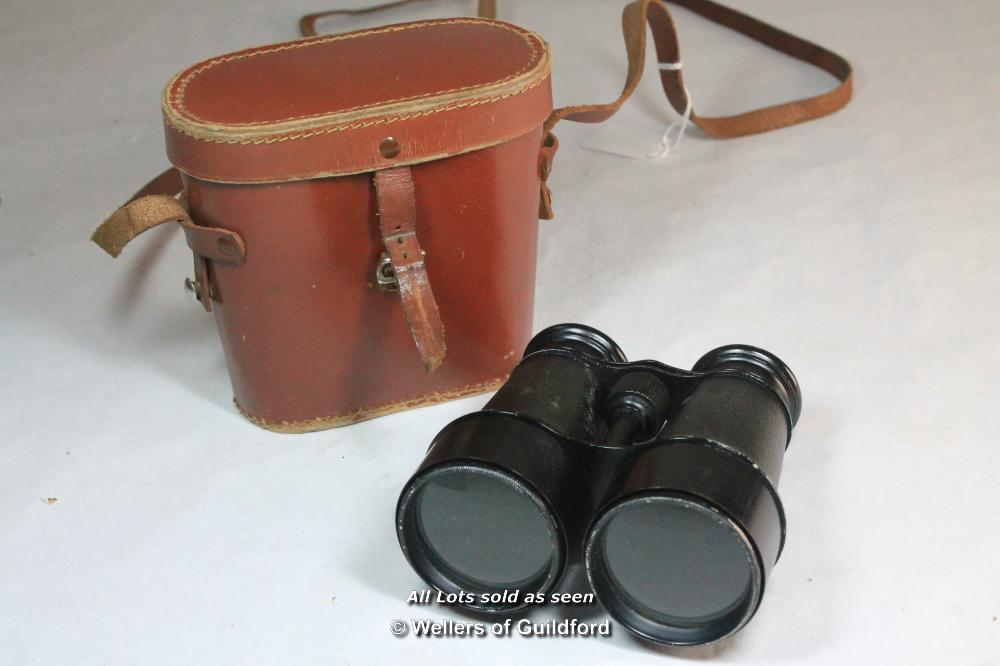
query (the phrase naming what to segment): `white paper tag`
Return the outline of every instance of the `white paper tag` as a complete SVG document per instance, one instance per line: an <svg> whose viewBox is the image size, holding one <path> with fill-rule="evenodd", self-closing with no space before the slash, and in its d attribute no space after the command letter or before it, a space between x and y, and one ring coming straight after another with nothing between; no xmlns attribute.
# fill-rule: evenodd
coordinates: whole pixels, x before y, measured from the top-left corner
<svg viewBox="0 0 1000 666"><path fill-rule="evenodd" d="M666 156L669 152L669 145L663 141L663 132L659 131L614 123L609 123L603 125L587 139L583 146L588 149L618 155L635 159L658 159Z"/></svg>

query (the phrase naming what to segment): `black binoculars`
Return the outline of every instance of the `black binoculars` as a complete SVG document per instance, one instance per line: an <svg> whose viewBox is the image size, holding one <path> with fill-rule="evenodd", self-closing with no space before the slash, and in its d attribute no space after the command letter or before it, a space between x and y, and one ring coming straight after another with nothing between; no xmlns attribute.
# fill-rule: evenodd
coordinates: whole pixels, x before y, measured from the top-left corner
<svg viewBox="0 0 1000 666"><path fill-rule="evenodd" d="M428 584L461 600L466 607L483 612L516 611L533 605L555 589L568 565L582 562L594 594L612 617L641 638L672 645L704 644L729 636L744 626L759 606L768 576L781 551L786 523L776 488L784 454L801 409L800 389L792 372L774 355L751 346L731 345L709 352L688 372L653 361L628 362L617 344L597 329L566 323L545 330L535 336L506 383L482 410L454 420L437 435L420 467L401 492L396 514L396 531L406 559Z"/></svg>

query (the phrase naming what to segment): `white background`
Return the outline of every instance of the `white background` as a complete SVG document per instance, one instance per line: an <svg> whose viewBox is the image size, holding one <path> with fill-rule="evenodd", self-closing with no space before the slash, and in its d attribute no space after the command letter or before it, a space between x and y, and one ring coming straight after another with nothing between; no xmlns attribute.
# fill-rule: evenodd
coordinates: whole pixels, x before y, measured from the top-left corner
<svg viewBox="0 0 1000 666"><path fill-rule="evenodd" d="M1000 122L1000 4L984 1L751 0L740 7L846 55L857 68L855 100L843 113L805 125L741 140L714 141L692 129L666 161L630 160L581 148L596 128L563 122L552 185L558 219L542 227L535 327L576 320L607 330L630 355L689 367L704 351L729 342L755 343L780 355L800 376L805 402L779 487L789 517L788 541L759 613L742 634L717 646L692 650L647 648L617 626L613 639L396 640L387 628L394 617L464 618L445 608L409 608L403 600L420 582L399 553L391 521L398 492L439 427L486 402L484 397L413 411L342 429L303 436L275 435L253 427L235 412L213 320L181 292L191 257L175 228L150 232L114 262L86 240L94 225L165 164L157 98L168 76L196 61L239 48L293 38L299 14L326 8L322 0L48 2L2 0L0 14L0 664L125 664L614 663L713 660L719 663L1000 663L1000 522L998 518L1000 359ZM676 9L689 88L701 114L724 113L819 92L834 84L831 78ZM557 103L599 102L618 93L625 69L616 1L500 1L501 17L540 32L552 45ZM653 75L614 123L657 130L674 120ZM446 1L342 23L345 28L470 11L472 2ZM571 616L603 618L595 608Z"/></svg>

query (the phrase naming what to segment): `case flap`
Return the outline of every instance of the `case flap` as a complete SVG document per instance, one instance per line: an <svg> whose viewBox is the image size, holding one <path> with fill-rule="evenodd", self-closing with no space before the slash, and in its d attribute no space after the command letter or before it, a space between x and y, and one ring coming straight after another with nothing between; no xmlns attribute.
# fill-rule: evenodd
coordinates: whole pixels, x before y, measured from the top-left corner
<svg viewBox="0 0 1000 666"><path fill-rule="evenodd" d="M245 50L199 63L179 73L168 83L162 98L168 157L181 170L200 179L222 182L272 182L351 174L423 162L491 146L522 135L542 124L551 110L550 57L547 45L537 34L501 21L466 18L415 22L343 34L318 37Z"/></svg>

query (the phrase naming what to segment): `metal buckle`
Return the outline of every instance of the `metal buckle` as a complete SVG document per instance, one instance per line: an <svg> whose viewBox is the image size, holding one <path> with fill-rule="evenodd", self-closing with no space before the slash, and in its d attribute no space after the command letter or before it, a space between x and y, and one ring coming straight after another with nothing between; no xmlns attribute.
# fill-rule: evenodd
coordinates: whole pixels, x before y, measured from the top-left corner
<svg viewBox="0 0 1000 666"><path fill-rule="evenodd" d="M209 278L207 260L194 252L194 278L185 278L184 285L186 291L196 300L201 303L203 309L207 312L212 312L212 302L213 292Z"/></svg>
<svg viewBox="0 0 1000 666"><path fill-rule="evenodd" d="M383 252L376 267L375 275L376 283L379 289L385 292L394 292L398 291L399 287L395 274L395 270L390 256L387 252Z"/></svg>

